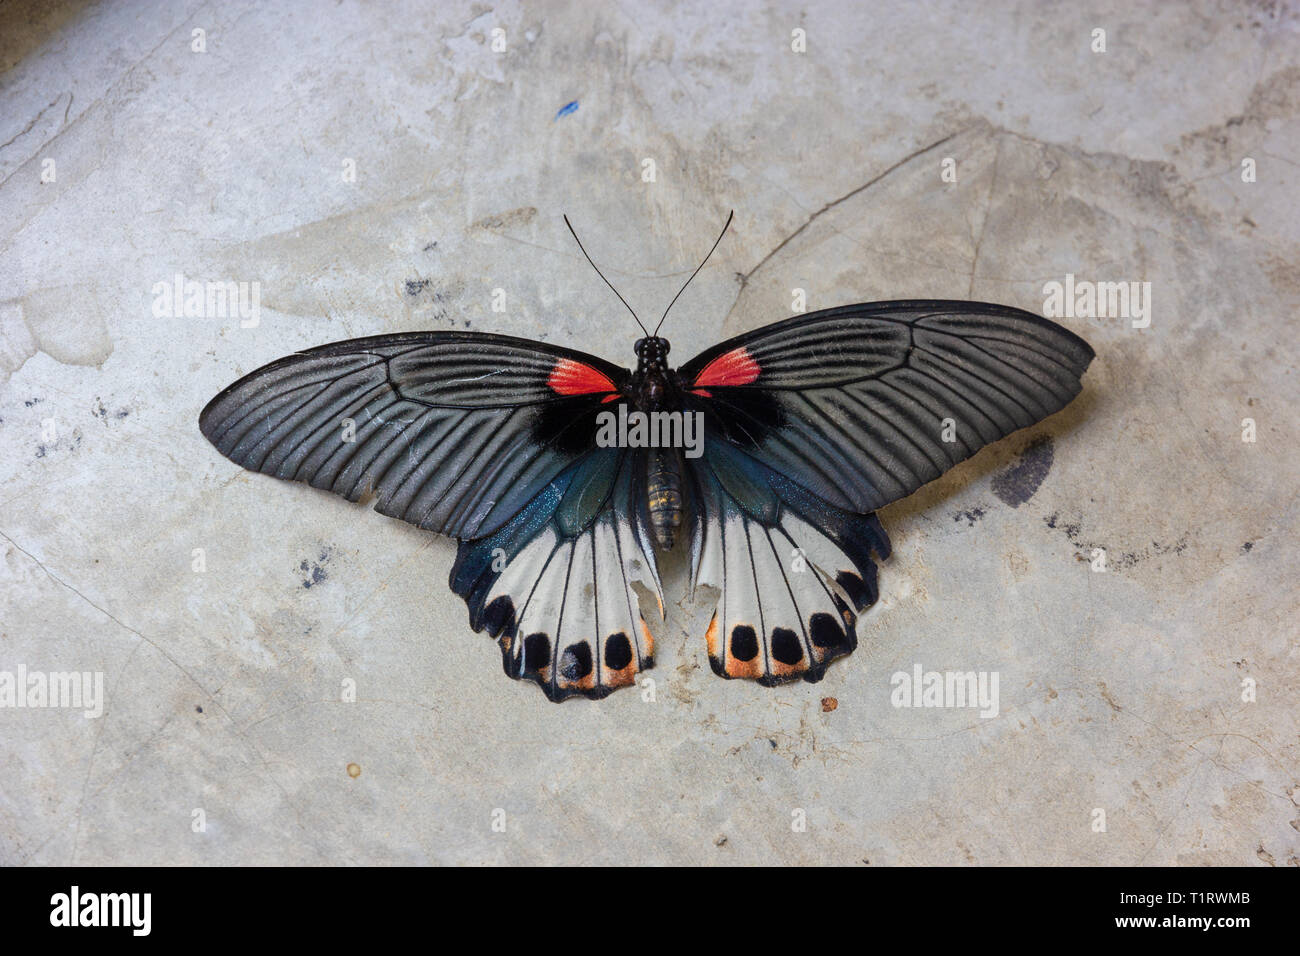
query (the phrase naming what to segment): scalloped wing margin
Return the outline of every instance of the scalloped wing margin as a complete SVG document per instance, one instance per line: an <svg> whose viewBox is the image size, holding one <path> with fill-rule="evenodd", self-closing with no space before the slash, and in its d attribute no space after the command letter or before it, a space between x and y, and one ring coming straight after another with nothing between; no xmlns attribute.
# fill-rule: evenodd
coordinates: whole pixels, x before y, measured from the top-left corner
<svg viewBox="0 0 1300 956"><path fill-rule="evenodd" d="M632 584L637 581L657 596L661 617L663 612L662 590L644 512L637 502L644 498L644 457L640 454L613 448L596 450L566 470L513 519L491 536L461 543L448 583L467 603L471 628L498 638L505 673L512 678L535 681L553 703L577 695L597 700L636 681L637 674L653 666L654 643Z"/></svg>
<svg viewBox="0 0 1300 956"><path fill-rule="evenodd" d="M714 441L692 471L695 506L692 518L692 587L709 586L720 593L706 636L711 667L721 677L754 679L767 686L801 678L810 682L819 681L832 661L856 649L856 615L878 599L875 556L884 560L890 553L889 537L874 514L856 515L826 505L797 484L732 446Z"/></svg>

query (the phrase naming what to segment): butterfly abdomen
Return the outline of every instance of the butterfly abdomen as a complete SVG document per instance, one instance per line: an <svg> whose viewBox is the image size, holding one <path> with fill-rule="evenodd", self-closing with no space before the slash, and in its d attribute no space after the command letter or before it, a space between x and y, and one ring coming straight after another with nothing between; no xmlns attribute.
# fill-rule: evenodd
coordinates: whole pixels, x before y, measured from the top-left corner
<svg viewBox="0 0 1300 956"><path fill-rule="evenodd" d="M674 448L656 448L650 450L647 472L647 502L651 528L656 542L663 550L671 550L682 523L683 505L680 451Z"/></svg>

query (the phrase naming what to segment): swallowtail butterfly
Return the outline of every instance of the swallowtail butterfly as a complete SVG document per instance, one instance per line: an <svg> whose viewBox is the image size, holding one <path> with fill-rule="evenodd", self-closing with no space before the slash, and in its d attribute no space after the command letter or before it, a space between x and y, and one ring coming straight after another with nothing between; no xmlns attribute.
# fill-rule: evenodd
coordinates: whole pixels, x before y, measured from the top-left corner
<svg viewBox="0 0 1300 956"><path fill-rule="evenodd" d="M791 317L717 344L673 370L659 325L635 343L635 371L555 344L469 331L414 332L353 339L303 351L257 369L219 393L200 414L200 430L224 456L247 469L332 491L354 502L372 494L378 511L459 541L449 586L468 604L470 626L498 639L507 676L535 680L553 702L575 695L601 699L653 665L654 645L632 583L639 582L664 603L655 554L680 540L690 546L692 585L714 588L719 597L705 637L711 666L718 675L775 685L798 677L817 682L832 661L855 650L857 615L878 599L876 560L888 557L891 545L875 511L913 492L984 446L1059 411L1077 395L1094 351L1073 332L1024 310L979 302L909 300L848 305ZM702 440L695 451L596 440L610 413L627 418L633 411L661 422L702 422Z"/></svg>

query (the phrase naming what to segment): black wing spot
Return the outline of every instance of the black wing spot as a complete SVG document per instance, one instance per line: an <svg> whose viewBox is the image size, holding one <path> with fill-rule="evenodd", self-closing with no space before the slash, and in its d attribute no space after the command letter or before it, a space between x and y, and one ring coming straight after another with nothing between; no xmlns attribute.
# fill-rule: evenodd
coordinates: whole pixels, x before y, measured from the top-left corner
<svg viewBox="0 0 1300 956"><path fill-rule="evenodd" d="M513 626L515 621L515 611L512 599L508 596L502 595L493 600L485 610L482 623L493 637L498 636L502 631Z"/></svg>
<svg viewBox="0 0 1300 956"><path fill-rule="evenodd" d="M731 636L731 655L740 661L747 662L754 659L758 653L758 645L756 633L753 628L748 625L737 625L733 630Z"/></svg>
<svg viewBox="0 0 1300 956"><path fill-rule="evenodd" d="M771 644L772 654L775 660L783 664L790 665L798 664L803 659L803 651L800 640L792 630L778 627L773 630Z"/></svg>
<svg viewBox="0 0 1300 956"><path fill-rule="evenodd" d="M846 633L833 616L824 612L820 612L813 615L810 622L810 631L814 645L820 648L839 648L849 643Z"/></svg>
<svg viewBox="0 0 1300 956"><path fill-rule="evenodd" d="M867 586L862 577L850 571L840 571L835 578L836 584L848 595L856 609L860 610L870 604L874 603L874 598L871 593L871 589Z"/></svg>
<svg viewBox="0 0 1300 956"><path fill-rule="evenodd" d="M539 672L550 663L551 653L551 647L549 637L543 633L535 633L526 637L524 645L524 671L532 673Z"/></svg>
<svg viewBox="0 0 1300 956"><path fill-rule="evenodd" d="M590 646L584 642L570 646L565 650L560 662L560 673L567 681L575 681L580 680L590 674L593 668L591 650Z"/></svg>
<svg viewBox="0 0 1300 956"><path fill-rule="evenodd" d="M621 631L608 637L605 646L605 661L608 667L613 670L621 670L630 664L632 660L632 649L627 635Z"/></svg>

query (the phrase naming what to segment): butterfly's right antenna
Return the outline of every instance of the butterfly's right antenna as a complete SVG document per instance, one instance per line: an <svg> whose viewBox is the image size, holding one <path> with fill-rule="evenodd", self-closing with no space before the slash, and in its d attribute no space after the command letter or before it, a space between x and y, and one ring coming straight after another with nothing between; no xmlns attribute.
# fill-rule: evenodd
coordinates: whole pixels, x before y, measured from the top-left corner
<svg viewBox="0 0 1300 956"><path fill-rule="evenodd" d="M653 334L656 335L668 313L682 293L707 262L725 234L734 216L734 210L729 213L728 218L715 242L703 260L674 297L658 323Z"/></svg>
<svg viewBox="0 0 1300 956"><path fill-rule="evenodd" d="M648 338L650 334L632 308L598 268L587 253L566 215L564 215L564 221L587 260L628 310Z"/></svg>

